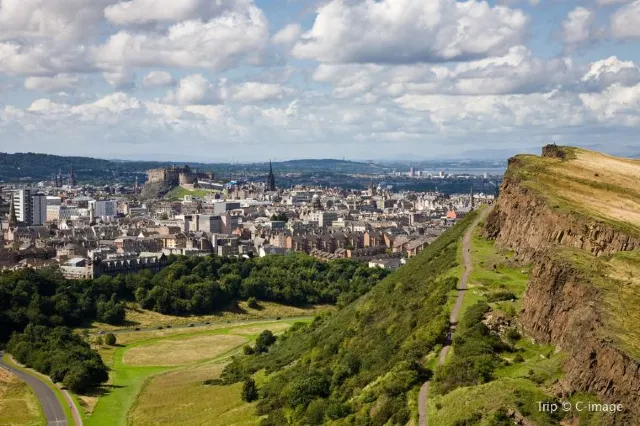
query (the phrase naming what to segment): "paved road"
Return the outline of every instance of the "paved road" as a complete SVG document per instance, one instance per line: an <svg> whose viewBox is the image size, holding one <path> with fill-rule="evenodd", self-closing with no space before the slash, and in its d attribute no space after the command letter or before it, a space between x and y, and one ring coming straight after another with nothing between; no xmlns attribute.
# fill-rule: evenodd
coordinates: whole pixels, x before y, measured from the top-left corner
<svg viewBox="0 0 640 426"><path fill-rule="evenodd" d="M473 233L479 222L486 218L492 207L483 209L478 216L464 234L462 245L463 269L463 273L460 279L457 289L458 291L455 303L450 315L450 328L448 333L446 342L440 353L438 361L438 365L443 365L451 348L451 336L453 335L463 303L466 292L468 287L467 284L473 265L471 255L471 251ZM418 404L419 416L419 426L428 426L427 403L430 383L427 380L420 389Z"/></svg>
<svg viewBox="0 0 640 426"><path fill-rule="evenodd" d="M0 367L7 369L19 377L33 389L41 405L47 422L47 426L67 426L67 421L62 407L53 391L39 378L16 369L2 361L3 352L0 352Z"/></svg>

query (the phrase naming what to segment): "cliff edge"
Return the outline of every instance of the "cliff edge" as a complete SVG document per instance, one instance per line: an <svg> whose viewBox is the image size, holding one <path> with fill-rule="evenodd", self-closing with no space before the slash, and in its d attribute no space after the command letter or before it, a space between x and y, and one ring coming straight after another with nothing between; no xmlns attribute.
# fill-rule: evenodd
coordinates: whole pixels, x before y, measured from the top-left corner
<svg viewBox="0 0 640 426"><path fill-rule="evenodd" d="M640 313L640 161L613 157L583 149L550 145L543 148L543 156L524 155L512 157L495 208L485 223L484 234L499 245L513 250L518 260L533 266L520 317L521 324L528 334L540 342L553 343L567 353L560 393L569 394L578 391L592 392L608 403L622 403L626 410L623 416L611 418L612 424L640 424L640 332L636 331Z"/></svg>

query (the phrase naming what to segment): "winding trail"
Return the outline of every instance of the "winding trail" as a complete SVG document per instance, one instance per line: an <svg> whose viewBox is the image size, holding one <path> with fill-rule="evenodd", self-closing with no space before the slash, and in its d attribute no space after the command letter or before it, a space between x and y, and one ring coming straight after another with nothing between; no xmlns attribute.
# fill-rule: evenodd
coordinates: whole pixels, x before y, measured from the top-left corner
<svg viewBox="0 0 640 426"><path fill-rule="evenodd" d="M473 222L466 231L463 238L462 243L463 272L457 287L457 297L454 306L451 311L450 318L450 327L445 345L440 352L438 360L438 365L443 365L451 348L451 338L455 330L459 315L463 305L464 297L468 288L467 284L473 265L471 253L473 233L478 224L487 217L493 207L489 206L481 211ZM418 404L419 418L418 426L428 426L427 404L430 382L426 381L420 389Z"/></svg>

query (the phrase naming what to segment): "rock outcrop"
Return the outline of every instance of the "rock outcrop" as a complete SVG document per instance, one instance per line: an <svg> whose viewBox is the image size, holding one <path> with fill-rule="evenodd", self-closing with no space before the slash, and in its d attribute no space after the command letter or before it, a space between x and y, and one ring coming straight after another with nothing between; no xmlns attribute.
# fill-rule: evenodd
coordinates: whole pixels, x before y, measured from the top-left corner
<svg viewBox="0 0 640 426"><path fill-rule="evenodd" d="M562 211L549 203L548 198L520 180L508 171L502 186L500 196L492 213L486 220L484 230L485 236L496 240L497 244L515 251L517 260L533 265L530 281L524 297L524 306L519 319L524 329L539 342L553 343L567 353L561 387L568 393L582 391L596 393L603 402L623 404L626 410L622 416L606 417L611 424L640 424L640 362L619 348L603 333L605 320L601 311L601 289L589 281L593 278L558 254L559 250L570 248L577 249L598 257L624 251L640 249L640 239L595 218L573 212ZM544 149L545 156L563 160L568 156L562 149L552 146ZM518 158L510 160L510 168L520 167Z"/></svg>

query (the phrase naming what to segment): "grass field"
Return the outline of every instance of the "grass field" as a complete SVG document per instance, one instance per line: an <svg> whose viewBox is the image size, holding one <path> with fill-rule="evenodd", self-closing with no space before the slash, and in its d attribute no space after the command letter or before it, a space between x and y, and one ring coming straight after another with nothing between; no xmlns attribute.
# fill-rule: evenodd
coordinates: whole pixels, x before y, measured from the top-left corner
<svg viewBox="0 0 640 426"><path fill-rule="evenodd" d="M224 363L209 363L192 368L179 370L156 376L150 380L138 398L129 415L129 423L134 426L150 426L160 424L181 425L185 426L192 425L218 424L223 425L251 425L258 424L261 419L253 415L256 403L246 404L240 398L242 383L229 386L209 386L202 384L204 380L217 378L223 369ZM170 409L167 409L166 401L171 401Z"/></svg>
<svg viewBox="0 0 640 426"><path fill-rule="evenodd" d="M246 338L236 335L213 334L209 335L198 335L191 337L179 337L172 339L161 340L155 343L142 345L131 348L124 354L123 363L132 366L171 366L188 364L205 359L211 359L223 354L247 342Z"/></svg>
<svg viewBox="0 0 640 426"><path fill-rule="evenodd" d="M45 425L45 419L36 397L30 387L23 382L15 375L0 367L0 426L18 425L33 426Z"/></svg>
<svg viewBox="0 0 640 426"><path fill-rule="evenodd" d="M165 195L165 198L172 200L179 200L183 199L185 195L190 195L194 197L198 197L200 198L204 197L209 194L213 194L217 191L202 189L196 189L190 190L179 186L174 188Z"/></svg>
<svg viewBox="0 0 640 426"><path fill-rule="evenodd" d="M267 319L315 316L324 312L336 310L335 306L325 305L310 306L305 308L284 305L271 302L260 302L258 309L249 308L246 301L241 301L236 308L213 315L179 317L175 316L162 314L148 310L140 309L137 304L133 303L128 304L126 310L126 324L122 326L115 326L96 322L92 324L92 329L109 330L130 329L134 327L145 328L170 325L174 326L183 325L194 322L199 323L207 321L214 323L222 323L254 319L266 320Z"/></svg>
<svg viewBox="0 0 640 426"><path fill-rule="evenodd" d="M243 344L252 340L263 330L281 331L298 320L309 321L310 317L277 321L259 321L237 324L213 324L205 328L156 330L144 332L132 332L117 334L118 347L100 347L99 352L111 370L110 381L105 394L99 397L91 415L86 417L85 426L123 426L127 424L127 416L131 415L132 424L149 424L151 418L157 419L160 413L146 410L149 405L163 404L163 415L180 416L184 407L174 402L181 398L191 398L203 409L210 406L213 398L221 404L224 399L231 405L239 402L239 394L219 387L217 400L211 395L213 387L202 387L202 397L195 391L194 384L205 379L215 378L231 354L238 352ZM156 394L166 391L165 379L177 385L183 382L191 386L189 395L181 395L182 390L177 389L158 402ZM246 417L242 410L252 413L254 409L234 407L228 416ZM238 401L234 402L230 399L230 394L236 395ZM89 412L92 407L85 407Z"/></svg>

